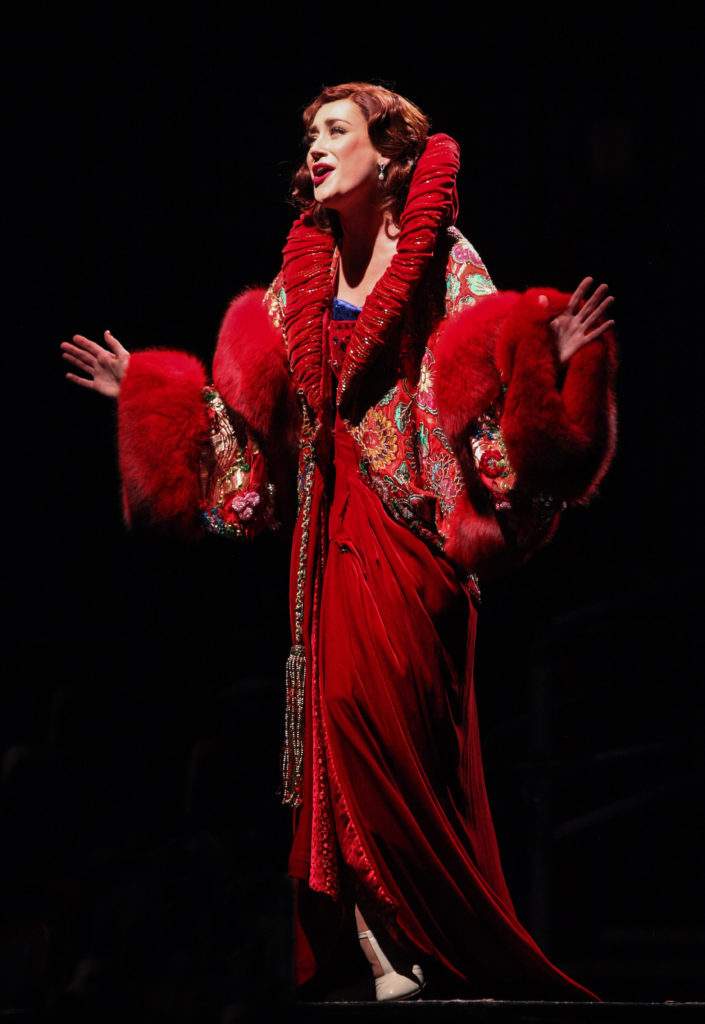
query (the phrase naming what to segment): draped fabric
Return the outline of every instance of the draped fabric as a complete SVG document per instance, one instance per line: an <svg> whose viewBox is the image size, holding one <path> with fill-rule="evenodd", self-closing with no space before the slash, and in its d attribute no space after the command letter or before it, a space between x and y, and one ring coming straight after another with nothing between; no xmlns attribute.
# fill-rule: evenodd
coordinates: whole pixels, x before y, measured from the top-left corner
<svg viewBox="0 0 705 1024"><path fill-rule="evenodd" d="M311 645L306 728L310 737L303 790L307 796L299 816L290 869L299 880L297 981L302 985L337 957L353 932L352 907L358 904L380 938L439 976L434 996L460 992L477 997L590 998L591 994L550 964L518 920L504 879L484 783L473 681L476 608L453 566L436 550L391 517L358 473L360 451L340 416L334 429L334 459L327 486L319 473L315 487L318 531L310 561L309 609Z"/></svg>

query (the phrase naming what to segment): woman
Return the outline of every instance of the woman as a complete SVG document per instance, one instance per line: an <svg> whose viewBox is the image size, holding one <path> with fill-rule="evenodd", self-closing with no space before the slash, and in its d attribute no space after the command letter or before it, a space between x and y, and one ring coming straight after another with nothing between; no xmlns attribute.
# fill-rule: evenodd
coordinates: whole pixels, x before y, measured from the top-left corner
<svg viewBox="0 0 705 1024"><path fill-rule="evenodd" d="M378 999L400 999L420 992L427 974L436 977L436 997L454 980L469 996L592 997L548 962L515 916L501 869L483 779L471 677L479 575L522 560L551 535L563 507L591 497L611 458L614 442L612 321L603 321L612 299L587 278L570 297L549 289L497 294L476 251L456 230L458 150L452 138L428 135L428 120L409 100L364 82L325 90L304 112L308 151L292 190L302 212L289 233L280 274L267 292L249 291L232 303L222 325L210 384L202 366L188 355L161 351L130 354L107 332L106 349L81 336L62 346L65 358L87 375L68 378L119 400L119 444L127 520L246 537L294 517L291 582L292 651L287 666L286 736L282 758L284 801L293 806L296 824L289 871L297 881L297 983L302 986L332 969L354 922L373 971Z"/></svg>

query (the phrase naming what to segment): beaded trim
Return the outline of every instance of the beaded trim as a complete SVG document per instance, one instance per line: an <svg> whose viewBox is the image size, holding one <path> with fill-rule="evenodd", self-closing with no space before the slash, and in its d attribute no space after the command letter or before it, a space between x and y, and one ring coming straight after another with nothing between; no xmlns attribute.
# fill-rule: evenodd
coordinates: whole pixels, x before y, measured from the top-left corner
<svg viewBox="0 0 705 1024"><path fill-rule="evenodd" d="M344 416L348 414L353 388L370 368L399 325L405 308L432 257L440 227L454 222L457 212L456 176L459 166L459 151L456 143L448 135L438 134L430 137L415 169L401 221L397 249L388 267L367 298L346 351L337 391L338 406ZM322 408L323 320L333 296L330 268L334 252L334 238L311 226L305 213L293 225L283 252L283 283L287 298L285 313L286 336L293 375L312 409L318 411Z"/></svg>
<svg viewBox="0 0 705 1024"><path fill-rule="evenodd" d="M304 722L306 663L303 626L306 577L314 475L313 434L307 405L315 415L323 412L324 321L334 293L331 273L335 244L333 237L311 226L306 213L295 221L284 248L282 277L286 298L284 318L290 365L305 410L301 440L299 492L301 504L301 533L297 567L293 644L286 666L285 738L281 761L283 803L297 808L301 803L304 750ZM431 136L415 169L401 222L396 254L365 303L345 353L336 396L343 415L354 386L369 369L401 321L404 309L431 259L440 226L454 222L457 215L457 192L455 180L459 165L458 145L447 135Z"/></svg>
<svg viewBox="0 0 705 1024"><path fill-rule="evenodd" d="M305 599L306 575L313 493L315 456L313 444L313 430L304 404L304 421L301 439L300 464L301 533L299 546L294 613L294 641L287 660L285 676L286 686L285 733L281 759L282 791L282 803L294 807L300 806L303 775L306 662L303 631Z"/></svg>

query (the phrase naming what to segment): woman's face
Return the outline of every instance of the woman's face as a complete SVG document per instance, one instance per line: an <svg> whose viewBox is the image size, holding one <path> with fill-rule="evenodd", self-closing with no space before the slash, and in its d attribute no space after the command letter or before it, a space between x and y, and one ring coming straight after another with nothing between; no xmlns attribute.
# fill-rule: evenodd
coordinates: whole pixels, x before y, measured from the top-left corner
<svg viewBox="0 0 705 1024"><path fill-rule="evenodd" d="M343 214L366 206L377 206L379 199L379 164L387 162L373 146L369 137L366 119L360 108L350 99L343 99L321 105L308 132L310 142L307 158L307 164L312 178L315 200L325 207Z"/></svg>

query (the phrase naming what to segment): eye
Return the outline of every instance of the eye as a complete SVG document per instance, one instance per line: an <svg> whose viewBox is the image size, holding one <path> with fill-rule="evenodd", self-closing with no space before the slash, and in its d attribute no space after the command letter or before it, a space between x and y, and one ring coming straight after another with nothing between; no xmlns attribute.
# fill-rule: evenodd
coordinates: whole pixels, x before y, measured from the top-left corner
<svg viewBox="0 0 705 1024"><path fill-rule="evenodd" d="M339 125L334 125L331 129L331 134L338 134L342 135L347 133L347 130L343 127Z"/></svg>

